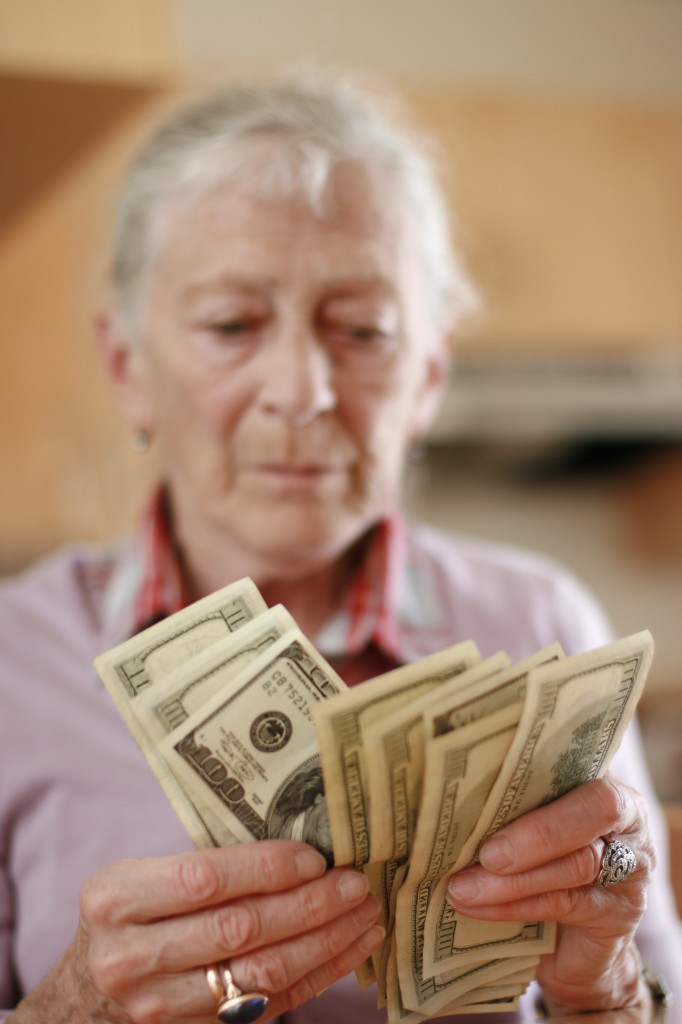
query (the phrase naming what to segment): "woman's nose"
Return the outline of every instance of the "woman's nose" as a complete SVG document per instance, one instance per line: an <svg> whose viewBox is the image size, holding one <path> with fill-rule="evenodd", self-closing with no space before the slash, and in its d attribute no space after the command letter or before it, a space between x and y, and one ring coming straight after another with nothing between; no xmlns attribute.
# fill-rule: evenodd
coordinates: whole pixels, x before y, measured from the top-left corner
<svg viewBox="0 0 682 1024"><path fill-rule="evenodd" d="M293 426L304 426L320 415L333 409L336 404L336 394L333 386L332 371L328 353L312 332L297 331L277 337L264 353L264 376L260 394L260 405L267 414L279 416Z"/></svg>

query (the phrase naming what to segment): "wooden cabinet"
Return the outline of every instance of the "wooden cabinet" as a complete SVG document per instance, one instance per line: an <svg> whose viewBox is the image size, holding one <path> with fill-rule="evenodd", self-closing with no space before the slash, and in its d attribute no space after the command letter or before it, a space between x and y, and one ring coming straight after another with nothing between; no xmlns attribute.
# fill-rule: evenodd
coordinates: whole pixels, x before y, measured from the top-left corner
<svg viewBox="0 0 682 1024"><path fill-rule="evenodd" d="M102 297L111 203L123 165L171 90L178 72L172 0L2 0L0 7L0 150L4 156L0 170L0 307L3 311L2 334L3 372L0 376L0 463L3 473L3 500L0 504L0 571L12 569L59 542L73 538L107 536L125 528L135 514L147 469L134 461L97 362L91 323Z"/></svg>
<svg viewBox="0 0 682 1024"><path fill-rule="evenodd" d="M614 355L682 342L682 105L587 101L562 97L462 95L445 91L416 93L423 122L442 138L451 172L448 183L461 241L484 299L484 313L463 330L485 350L557 351L563 356L600 349Z"/></svg>
<svg viewBox="0 0 682 1024"><path fill-rule="evenodd" d="M2 0L0 7L0 66L14 72L42 76L54 74L100 79L122 78L126 80L148 81L177 71L177 45L171 0L17 0Z"/></svg>

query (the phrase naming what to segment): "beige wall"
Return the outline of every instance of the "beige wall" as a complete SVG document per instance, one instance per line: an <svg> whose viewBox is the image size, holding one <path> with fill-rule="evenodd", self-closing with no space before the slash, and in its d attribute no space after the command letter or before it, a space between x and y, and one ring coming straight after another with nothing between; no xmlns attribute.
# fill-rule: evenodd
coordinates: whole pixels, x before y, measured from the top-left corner
<svg viewBox="0 0 682 1024"><path fill-rule="evenodd" d="M682 97L682 68L679 57L682 34L682 8L678 0L446 0L309 0L253 0L239 4L216 0L172 0L178 27L178 52L184 67L203 74L210 70L223 75L262 70L294 62L318 61L392 76L402 82L479 90L528 91L595 97L676 98Z"/></svg>

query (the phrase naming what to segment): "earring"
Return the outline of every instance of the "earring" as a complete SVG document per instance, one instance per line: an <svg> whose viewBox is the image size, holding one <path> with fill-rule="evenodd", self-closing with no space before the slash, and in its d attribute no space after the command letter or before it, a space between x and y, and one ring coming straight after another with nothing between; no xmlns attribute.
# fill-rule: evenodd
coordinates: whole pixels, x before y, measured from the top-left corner
<svg viewBox="0 0 682 1024"><path fill-rule="evenodd" d="M136 453L143 454L147 452L149 448L151 439L148 431L141 427L140 429L136 430L131 440L131 444L133 449Z"/></svg>

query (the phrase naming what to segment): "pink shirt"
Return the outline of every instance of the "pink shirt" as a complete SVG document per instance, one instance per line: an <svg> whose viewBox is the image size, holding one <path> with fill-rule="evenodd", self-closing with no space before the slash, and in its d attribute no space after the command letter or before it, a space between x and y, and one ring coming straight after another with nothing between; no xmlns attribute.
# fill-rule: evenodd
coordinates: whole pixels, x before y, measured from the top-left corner
<svg viewBox="0 0 682 1024"><path fill-rule="evenodd" d="M92 667L93 657L123 639L130 628L130 610L144 575L139 537L108 549L74 548L59 552L18 577L0 583L0 995L0 1007L10 1008L48 972L73 936L78 920L78 894L85 880L102 865L126 857L158 856L192 848L190 841ZM314 642L338 667L357 679L371 674L377 654L388 661L411 661L462 639L474 639L484 657L503 648L514 661L557 639L568 654L600 645L612 637L601 609L573 576L549 561L524 552L467 539L454 539L424 527L407 527L398 519L382 526L362 568L362 580ZM674 904L666 876L665 832L655 806L653 827L662 856L638 938L645 957L665 973L674 988L682 969ZM292 1024L383 1023L386 1014L375 1009L373 991L361 993L352 975L285 1018ZM653 800L635 730L631 730L614 761L614 771ZM0 1010L0 1023L10 1010Z"/></svg>

